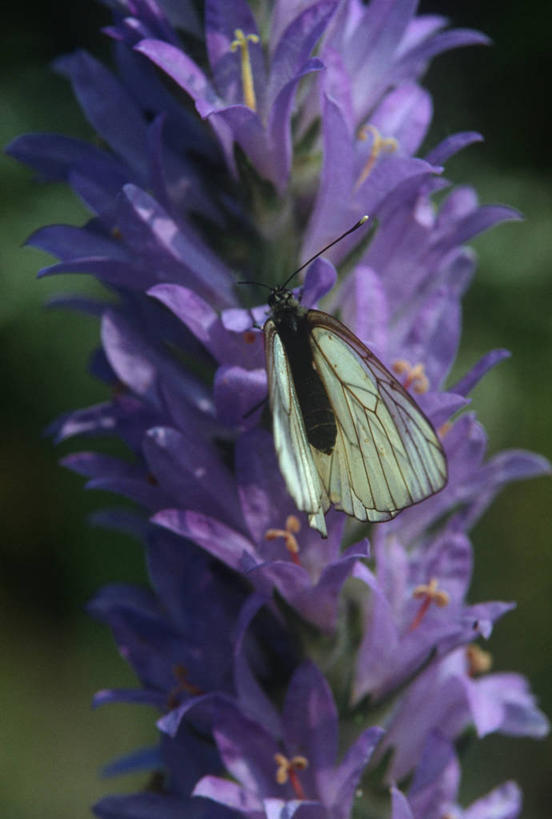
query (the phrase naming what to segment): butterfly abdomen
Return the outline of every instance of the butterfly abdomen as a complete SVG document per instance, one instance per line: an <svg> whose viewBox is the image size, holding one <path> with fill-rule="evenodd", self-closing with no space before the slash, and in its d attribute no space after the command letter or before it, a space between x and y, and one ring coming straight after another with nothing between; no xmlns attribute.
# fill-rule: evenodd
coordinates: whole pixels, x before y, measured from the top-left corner
<svg viewBox="0 0 552 819"><path fill-rule="evenodd" d="M274 320L287 357L300 407L308 442L319 451L329 455L334 449L337 433L336 420L325 388L315 367L310 340L310 329L306 319L306 311L288 309L275 312Z"/></svg>
<svg viewBox="0 0 552 819"><path fill-rule="evenodd" d="M303 417L307 434L307 438L310 444L320 451L326 454L331 454L335 445L337 431L334 414L329 406L329 401L327 408L319 406L322 400L322 394L312 399L317 402L317 407L307 414L303 406L302 407ZM328 401L327 396L323 387L320 382L324 399ZM310 398L314 397L312 392Z"/></svg>

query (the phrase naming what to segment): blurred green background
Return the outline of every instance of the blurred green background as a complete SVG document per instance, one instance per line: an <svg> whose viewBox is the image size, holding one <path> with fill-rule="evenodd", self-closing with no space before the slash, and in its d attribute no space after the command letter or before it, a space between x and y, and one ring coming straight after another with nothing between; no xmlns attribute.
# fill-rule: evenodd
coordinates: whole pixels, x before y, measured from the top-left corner
<svg viewBox="0 0 552 819"><path fill-rule="evenodd" d="M0 232L0 325L3 372L1 487L2 521L0 592L2 653L1 695L3 739L0 745L0 811L8 819L89 817L89 804L107 792L132 790L141 779L99 780L99 769L108 759L154 739L150 712L121 705L93 713L89 705L92 694L101 687L134 684L133 678L117 655L107 630L86 618L82 606L101 584L115 580L144 581L142 551L134 541L86 526L86 516L109 498L83 492L80 479L58 467L55 460L70 448L55 450L43 433L48 423L63 411L103 400L105 390L86 374L87 359L98 338L95 321L43 308L44 301L54 293L94 288L77 277L35 281L35 272L51 259L21 244L32 230L51 222L83 223L87 213L62 185L37 185L27 170L2 156L0 170L2 189ZM499 227L474 242L480 257L478 277L465 302L465 327L458 372L490 348L506 346L514 353L475 390L474 404L488 431L490 452L520 446L552 456L550 355L552 348L552 196L550 147L545 137L550 65L550 8L548 2L506 3L437 1L421 5L423 11L447 14L456 25L480 28L494 39L494 48L467 49L438 57L426 79L435 99L435 122L429 142L433 144L455 130L479 129L487 141L448 163L447 176L457 182L475 184L483 202L501 202L520 208L527 221ZM475 530L476 566L470 600L516 599L519 607L498 625L490 645L496 669L527 673L544 710L552 716L552 615L551 482L547 478L508 487ZM92 138L66 83L48 69L51 59L78 46L107 55L106 39L98 31L109 20L105 8L91 0L61 0L54 4L36 1L11 5L3 10L0 140L3 145L20 133L42 130ZM467 749L463 793L468 800L506 779L515 778L525 790L524 817L550 817L552 743L492 737Z"/></svg>

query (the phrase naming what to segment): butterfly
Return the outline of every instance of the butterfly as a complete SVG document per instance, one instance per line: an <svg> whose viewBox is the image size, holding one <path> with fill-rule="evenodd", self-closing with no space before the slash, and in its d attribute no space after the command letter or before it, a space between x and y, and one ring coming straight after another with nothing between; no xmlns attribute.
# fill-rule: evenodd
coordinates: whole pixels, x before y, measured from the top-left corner
<svg viewBox="0 0 552 819"><path fill-rule="evenodd" d="M288 490L299 510L306 512L310 526L327 538L325 514L331 505L360 521L380 522L390 520L402 510L440 491L447 483L447 463L442 445L430 422L408 392L372 352L339 320L324 312L303 307L286 285L296 272L284 284L271 290L268 302L271 312L263 327L270 407L272 412L274 441L280 468ZM317 254L315 258L366 221L365 216L356 225Z"/></svg>

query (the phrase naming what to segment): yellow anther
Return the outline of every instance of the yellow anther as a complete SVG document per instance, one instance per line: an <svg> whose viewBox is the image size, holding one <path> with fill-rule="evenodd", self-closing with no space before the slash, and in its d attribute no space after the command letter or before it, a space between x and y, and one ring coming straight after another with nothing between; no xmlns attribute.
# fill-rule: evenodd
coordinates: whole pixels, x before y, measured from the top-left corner
<svg viewBox="0 0 552 819"><path fill-rule="evenodd" d="M298 533L301 529L301 524L298 518L294 515L289 515L286 520L286 530L294 533Z"/></svg>
<svg viewBox="0 0 552 819"><path fill-rule="evenodd" d="M284 538L286 548L294 559L295 558L294 562L298 562L297 556L299 552L299 546L295 537L301 528L301 524L298 518L294 515L289 515L286 520L286 524L285 529L268 529L265 534L266 540L273 540L280 537Z"/></svg>
<svg viewBox="0 0 552 819"><path fill-rule="evenodd" d="M235 37L230 46L232 52L240 50L241 69L243 92L245 105L249 107L251 110L256 111L256 99L249 50L249 42L258 43L259 39L258 35L254 34L245 35L243 30L237 28L234 33Z"/></svg>
<svg viewBox="0 0 552 819"><path fill-rule="evenodd" d="M407 389L412 388L415 393L422 394L428 391L429 387L429 381L425 373L425 369L423 363L418 363L414 366L405 360L399 359L394 362L392 366L393 371L398 375L407 375L402 385Z"/></svg>
<svg viewBox="0 0 552 819"><path fill-rule="evenodd" d="M277 765L276 776L276 782L281 785L286 784L289 780L298 799L304 799L305 795L297 772L305 770L308 766L308 761L305 756L297 755L289 759L283 754L275 753L274 758Z"/></svg>
<svg viewBox="0 0 552 819"><path fill-rule="evenodd" d="M409 371L411 367L409 363L406 360L400 359L392 363L392 368L396 375L401 375L405 372Z"/></svg>
<svg viewBox="0 0 552 819"><path fill-rule="evenodd" d="M468 674L472 677L488 672L492 666L492 655L482 649L476 644L471 644L466 647L466 657L468 665Z"/></svg>
<svg viewBox="0 0 552 819"><path fill-rule="evenodd" d="M428 584L423 584L416 587L413 592L413 598L422 600L420 607L409 629L411 632L419 626L432 603L442 608L448 605L450 601L450 597L448 593L438 588L438 582L436 578L432 578Z"/></svg>
<svg viewBox="0 0 552 819"><path fill-rule="evenodd" d="M439 607L444 607L448 605L450 600L448 593L438 588L438 581L436 578L432 578L428 584L422 584L416 587L413 592L413 599L429 598L430 602L434 602Z"/></svg>
<svg viewBox="0 0 552 819"><path fill-rule="evenodd" d="M357 134L359 140L365 141L370 133L372 137L372 147L368 158L356 183L355 189L359 188L369 175L377 159L381 153L393 153L398 149L399 145L398 140L393 137L382 137L376 126L369 124L361 127Z"/></svg>

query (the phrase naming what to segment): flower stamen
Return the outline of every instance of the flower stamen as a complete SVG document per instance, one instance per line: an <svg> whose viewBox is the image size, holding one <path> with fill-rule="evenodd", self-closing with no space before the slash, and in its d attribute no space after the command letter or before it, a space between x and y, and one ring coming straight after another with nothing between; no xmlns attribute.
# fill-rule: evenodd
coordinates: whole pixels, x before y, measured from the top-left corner
<svg viewBox="0 0 552 819"><path fill-rule="evenodd" d="M178 664L173 667L173 673L177 681L177 685L169 692L168 699L169 708L175 708L179 703L179 695L183 693L189 694L191 696L197 696L204 693L202 689L191 682L188 677L188 670L182 664Z"/></svg>
<svg viewBox="0 0 552 819"><path fill-rule="evenodd" d="M392 365L393 372L398 375L406 375L403 384L404 388L408 390L411 386L414 393L422 394L428 391L429 387L429 381L425 373L425 369L423 363L419 363L412 365L404 359L398 359Z"/></svg>
<svg viewBox="0 0 552 819"><path fill-rule="evenodd" d="M301 528L301 524L298 518L294 515L289 515L286 520L286 524L285 529L268 529L265 534L265 540L273 540L280 537L284 538L286 548L290 554L292 560L296 565L300 565L298 554L299 548L295 534L299 532Z"/></svg>
<svg viewBox="0 0 552 819"><path fill-rule="evenodd" d="M466 647L466 657L468 665L468 673L471 678L481 674L487 673L492 668L492 656L489 652L485 651L473 642Z"/></svg>
<svg viewBox="0 0 552 819"><path fill-rule="evenodd" d="M234 31L235 38L229 47L232 52L240 51L241 72L244 101L245 105L253 111L256 111L256 100L250 56L249 51L249 42L258 43L260 38L255 34L244 34L243 30L238 28Z"/></svg>
<svg viewBox="0 0 552 819"><path fill-rule="evenodd" d="M289 759L284 755L280 753L276 753L273 758L277 764L276 777L276 782L281 785L285 784L289 781L293 788L294 792L298 799L305 800L305 795L297 772L304 770L308 767L308 761L305 756L297 755Z"/></svg>
<svg viewBox="0 0 552 819"><path fill-rule="evenodd" d="M447 606L450 601L450 597L448 593L438 588L438 580L432 577L429 584L421 584L415 588L412 595L414 599L421 599L422 601L419 609L408 630L413 632L421 623L431 604L434 603L441 608Z"/></svg>
<svg viewBox="0 0 552 819"><path fill-rule="evenodd" d="M452 422L448 421L445 421L437 430L438 435L442 440L448 432L452 427L453 426Z"/></svg>
<svg viewBox="0 0 552 819"><path fill-rule="evenodd" d="M372 134L372 147L368 158L355 185L355 189L358 189L364 182L370 174L377 159L381 153L393 153L398 149L399 145L398 140L393 137L382 137L376 126L369 124L361 127L357 134L358 139L362 141L368 139L368 134Z"/></svg>

